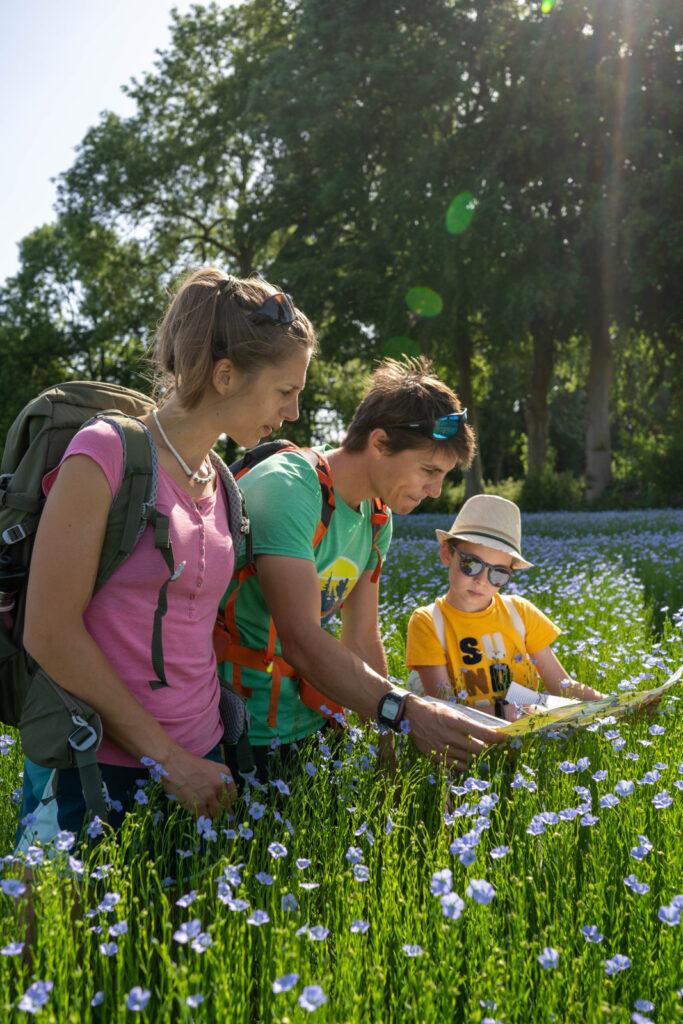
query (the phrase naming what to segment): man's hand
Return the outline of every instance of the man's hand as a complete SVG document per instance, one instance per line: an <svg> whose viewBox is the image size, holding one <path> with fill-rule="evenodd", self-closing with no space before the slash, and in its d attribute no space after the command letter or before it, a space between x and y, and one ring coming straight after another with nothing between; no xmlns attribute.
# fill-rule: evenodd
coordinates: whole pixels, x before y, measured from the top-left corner
<svg viewBox="0 0 683 1024"><path fill-rule="evenodd" d="M404 718L410 722L410 734L419 751L439 761L445 759L447 765L465 771L472 757L485 751L488 745L505 743L505 737L500 731L480 725L455 708L426 702L410 694L406 702Z"/></svg>
<svg viewBox="0 0 683 1024"><path fill-rule="evenodd" d="M213 817L229 806L238 794L227 765L204 758L201 758L179 749L164 765L167 775L162 782L167 793L175 795L184 808L199 816L203 815Z"/></svg>

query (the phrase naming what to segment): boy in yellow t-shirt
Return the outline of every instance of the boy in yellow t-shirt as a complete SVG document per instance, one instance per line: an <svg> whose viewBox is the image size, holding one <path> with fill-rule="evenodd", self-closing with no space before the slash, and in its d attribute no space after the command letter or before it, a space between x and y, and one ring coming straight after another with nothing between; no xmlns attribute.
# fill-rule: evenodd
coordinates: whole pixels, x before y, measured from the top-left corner
<svg viewBox="0 0 683 1024"><path fill-rule="evenodd" d="M449 531L435 530L440 544L440 561L448 568L449 590L432 605L415 609L408 626L406 662L413 671L408 687L434 697L448 698L458 695L465 703L501 717L517 717L506 709L505 695L512 681L537 691L541 680L549 694L587 700L600 699L602 693L572 681L550 647L561 631L530 602L519 596L504 596L499 592L517 570L533 567L521 555L521 516L516 504L494 495L477 495L464 504Z"/></svg>

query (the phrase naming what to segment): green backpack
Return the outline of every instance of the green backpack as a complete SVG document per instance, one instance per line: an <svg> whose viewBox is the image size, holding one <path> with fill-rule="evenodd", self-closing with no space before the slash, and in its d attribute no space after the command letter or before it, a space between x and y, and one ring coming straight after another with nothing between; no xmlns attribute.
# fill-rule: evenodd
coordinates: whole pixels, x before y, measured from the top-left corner
<svg viewBox="0 0 683 1024"><path fill-rule="evenodd" d="M48 769L78 768L87 809L106 821L107 814L96 756L102 737L101 717L87 704L62 688L27 654L22 645L28 575L34 539L45 499L42 490L42 476L58 465L77 430L96 417L106 420L120 433L124 452L123 479L110 511L94 590L98 590L134 549L146 528L154 529L154 541L170 572L159 592L152 637L152 662L156 677L153 687L166 686L161 625L167 609L167 587L179 576L183 566L175 567L167 516L156 509L158 465L156 447L149 431L138 418L155 407L150 397L114 384L85 381L65 383L44 391L21 411L8 433L0 467L0 721L18 727L25 756ZM223 461L212 451L211 457L226 494L229 526L236 554L249 526L239 489ZM234 734L223 739L234 744L245 735L248 724L240 709L232 706L238 697L221 693L221 708L228 711Z"/></svg>

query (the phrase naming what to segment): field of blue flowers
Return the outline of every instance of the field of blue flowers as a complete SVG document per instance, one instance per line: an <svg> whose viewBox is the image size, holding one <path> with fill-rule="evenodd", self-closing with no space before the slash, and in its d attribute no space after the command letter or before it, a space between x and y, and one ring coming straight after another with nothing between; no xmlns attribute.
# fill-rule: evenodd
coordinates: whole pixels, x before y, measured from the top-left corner
<svg viewBox="0 0 683 1024"><path fill-rule="evenodd" d="M610 715L576 732L559 732L487 755L466 775L449 776L413 753L408 736L401 737L397 773L378 767L376 731L351 727L337 744L321 735L303 751L298 775L275 772L269 787L251 789L229 818L194 821L153 789L143 792L119 839L92 834L82 846L63 832L49 851L32 847L27 858L33 877L29 906L25 864L12 856L21 761L14 736L0 737L0 947L0 1021L123 1021L330 1022L437 1022L503 1024L683 1021L683 692L673 690L653 712L618 719ZM554 648L574 676L605 691L654 687L683 662L683 512L532 515L524 518L525 554L537 566L510 585L530 598L564 629ZM382 579L381 620L393 676L402 680L405 630L410 611L446 589L432 529L448 526L448 517L414 516L396 522L395 537Z"/></svg>

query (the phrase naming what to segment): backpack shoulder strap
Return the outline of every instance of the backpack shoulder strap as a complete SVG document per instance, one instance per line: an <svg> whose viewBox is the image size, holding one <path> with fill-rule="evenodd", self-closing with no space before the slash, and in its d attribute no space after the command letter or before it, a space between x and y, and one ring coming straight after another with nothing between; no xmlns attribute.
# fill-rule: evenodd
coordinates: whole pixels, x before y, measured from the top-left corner
<svg viewBox="0 0 683 1024"><path fill-rule="evenodd" d="M156 505L158 474L157 450L149 431L141 421L125 414L112 410L95 417L109 423L118 433L123 449L123 472L121 484L110 509L95 586L95 590L99 589L102 585L133 551L145 528Z"/></svg>
<svg viewBox="0 0 683 1024"><path fill-rule="evenodd" d="M446 651L445 627L443 615L440 607L435 600L428 608L436 634L445 653Z"/></svg>
<svg viewBox="0 0 683 1024"><path fill-rule="evenodd" d="M377 563L370 580L374 583L378 581L382 568L382 559L377 542L380 531L388 521L390 513L387 505L379 498L376 497L372 499L371 523L372 531L372 546L371 550L375 550L377 557Z"/></svg>
<svg viewBox="0 0 683 1024"><path fill-rule="evenodd" d="M212 450L210 454L210 458L217 473L225 494L228 513L228 523L233 543L234 556L236 561L240 549L242 538L246 538L247 546L247 563L252 562L250 521L247 515L243 494L238 485L234 474L216 452Z"/></svg>
<svg viewBox="0 0 683 1024"><path fill-rule="evenodd" d="M505 605L515 630L522 641L525 646L526 630L524 622L517 608L511 595L501 595L503 601Z"/></svg>

